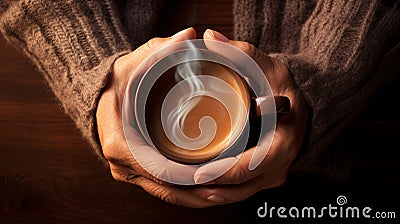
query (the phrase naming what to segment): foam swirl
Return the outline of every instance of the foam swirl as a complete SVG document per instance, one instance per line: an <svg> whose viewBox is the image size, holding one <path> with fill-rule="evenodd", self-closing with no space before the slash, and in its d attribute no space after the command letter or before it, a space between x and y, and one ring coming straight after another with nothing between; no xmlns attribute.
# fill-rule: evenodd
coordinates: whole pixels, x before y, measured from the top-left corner
<svg viewBox="0 0 400 224"><path fill-rule="evenodd" d="M200 120L198 126L200 132L198 136L190 137L184 132L183 128L186 122L189 118L189 113L195 109L201 99L205 97L209 97L219 102L226 110L229 117L231 131L219 144L220 147L225 146L229 146L237 135L241 131L236 123L241 123L242 116L247 113L246 108L243 102L236 99L241 99L236 90L229 84L223 80L212 76L203 75L195 76L184 79L174 86L168 93L163 102L161 114L161 119L163 128L169 140L178 147L188 150L198 150L203 148L210 144L215 138L218 128L214 117L208 116L203 116ZM206 108L209 110L213 110L213 108Z"/></svg>

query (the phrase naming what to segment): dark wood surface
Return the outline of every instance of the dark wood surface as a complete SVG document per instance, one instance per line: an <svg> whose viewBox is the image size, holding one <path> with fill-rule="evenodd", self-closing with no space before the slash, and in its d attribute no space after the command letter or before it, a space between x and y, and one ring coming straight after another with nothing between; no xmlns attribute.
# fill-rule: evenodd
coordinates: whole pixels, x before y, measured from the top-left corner
<svg viewBox="0 0 400 224"><path fill-rule="evenodd" d="M277 206L290 206L305 205L311 206L335 204L337 195L344 194L353 205L370 206L379 209L397 210L396 216L400 216L398 201L400 150L400 127L399 110L389 105L396 105L400 96L398 88L399 79L387 84L370 102L366 111L347 128L338 140L338 145L348 150L352 171L350 180L337 185L323 178L308 175L292 177L282 187L261 192L247 200L236 204L203 209L193 209L170 205L149 195L139 188L128 184L113 181L109 171L94 156L69 117L65 115L40 74L26 57L6 43L4 39L0 39L0 223L187 223L249 223L255 221L268 222L257 218L256 209L267 201ZM231 1L221 0L219 1L200 1L183 4L181 0L169 5L163 13L155 31L155 36L165 36L170 35L183 28L194 26L200 34L207 28L216 29L232 37Z"/></svg>

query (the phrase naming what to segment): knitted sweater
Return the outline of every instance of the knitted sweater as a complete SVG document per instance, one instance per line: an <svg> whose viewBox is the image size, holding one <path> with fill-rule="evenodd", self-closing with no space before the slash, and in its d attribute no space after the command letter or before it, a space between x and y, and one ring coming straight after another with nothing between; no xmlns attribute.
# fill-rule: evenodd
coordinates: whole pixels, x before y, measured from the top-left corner
<svg viewBox="0 0 400 224"><path fill-rule="evenodd" d="M399 59L400 21L399 2L346 0L341 1L327 0L304 1L280 0L234 0L234 24L235 38L253 43L263 51L281 60L286 64L293 75L294 81L301 90L312 111L312 116L308 138L303 152L291 170L333 170L331 163L339 152L327 150L327 145L353 117L355 113L382 84L386 80L399 73L396 63ZM143 43L150 37L152 24L160 4L156 1L134 1L120 2L116 5L109 0L96 1L92 0L84 1L22 0L18 1L0 1L0 31L8 41L24 52L34 63L44 76L55 95L99 156L103 158L97 134L95 115L98 100L110 74L110 70L115 59Z"/></svg>
<svg viewBox="0 0 400 224"><path fill-rule="evenodd" d="M333 139L357 114L371 96L376 93L379 87L400 72L398 65L400 58L400 1L364 1L354 0L284 1L279 0L257 1L244 1L236 0L234 6L234 15L240 15L235 17L235 34L236 38L253 43L263 51L282 60L288 67L292 74L295 82L302 92L312 111L310 131L304 150L292 168L292 171L306 170L314 172L323 172L337 178L346 178L348 174L346 165L340 148L328 146Z"/></svg>
<svg viewBox="0 0 400 224"><path fill-rule="evenodd" d="M65 111L72 119L99 157L103 160L103 156L97 133L95 114L100 95L107 82L107 78L110 73L111 66L118 57L130 51L131 47L135 47L149 39L151 19L154 12L152 5L145 1L132 1L126 4L132 4L131 11L122 12L128 17L127 21L136 21L135 24L130 24L129 40L122 27L120 15L114 2L108 0L102 1L91 0L87 1L75 0L71 1L35 0L23 0L19 1L0 1L0 28L1 32L7 40L25 53L42 73L55 95L61 103ZM133 4L138 2L142 4Z"/></svg>

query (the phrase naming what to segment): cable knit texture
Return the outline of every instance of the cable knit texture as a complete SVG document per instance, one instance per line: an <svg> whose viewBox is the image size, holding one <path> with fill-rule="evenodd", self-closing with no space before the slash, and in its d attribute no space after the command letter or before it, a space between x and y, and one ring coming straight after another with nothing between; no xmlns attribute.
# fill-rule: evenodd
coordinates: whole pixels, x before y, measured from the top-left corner
<svg viewBox="0 0 400 224"><path fill-rule="evenodd" d="M130 51L131 45L123 31L116 7L112 1L97 1L93 0L85 1L72 0L68 1L40 0L24 0L22 1L2 1L0 5L0 28L1 32L7 40L20 49L31 59L44 76L47 82L67 113L72 119L93 148L99 158L103 157L97 134L95 115L98 100L102 90L107 82L107 78L110 73L111 66L118 57ZM140 22L150 20L147 14L138 14L134 16ZM135 33L135 41L142 41L148 37L143 34ZM147 11L153 11L149 7ZM140 16L146 17L140 20Z"/></svg>
<svg viewBox="0 0 400 224"><path fill-rule="evenodd" d="M253 43L263 51L283 61L288 67L293 75L294 81L301 90L312 111L312 118L309 137L305 150L299 159L294 165L292 171L304 170L329 173L335 176L341 176L345 178L348 174L340 148L329 147L328 143L337 135L384 82L389 80L400 72L396 64L400 59L399 47L400 33L400 7L398 1L321 0L317 1L272 0L268 1L250 0L242 1L236 0L234 6L234 28L235 38Z"/></svg>

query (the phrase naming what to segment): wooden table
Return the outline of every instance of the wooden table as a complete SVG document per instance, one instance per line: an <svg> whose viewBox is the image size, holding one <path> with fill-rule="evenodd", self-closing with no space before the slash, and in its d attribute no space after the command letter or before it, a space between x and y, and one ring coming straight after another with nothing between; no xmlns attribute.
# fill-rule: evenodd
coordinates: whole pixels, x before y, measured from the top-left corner
<svg viewBox="0 0 400 224"><path fill-rule="evenodd" d="M387 102L398 102L400 95L398 89L399 79L387 85L370 103L368 110L353 123L339 138L340 147L348 148L352 171L352 177L347 183L334 184L322 178L308 175L289 178L288 182L280 188L263 191L245 201L236 204L202 209L193 209L170 205L149 195L138 187L114 181L109 172L94 156L69 117L65 115L40 74L28 59L0 38L0 223L182 223L186 221L193 223L247 223L255 221L267 222L267 219L258 219L256 214L257 208L267 202L273 206L289 206L306 205L311 206L335 204L337 195L344 194L353 205L372 206L378 208L395 208L399 197L394 194L398 188L400 156L400 128L399 111L385 104ZM162 15L154 35L161 36L170 35L183 28L194 26L200 34L207 28L213 28L232 37L231 0L199 1L185 5L178 1L169 5ZM198 10L194 15L193 10Z"/></svg>

